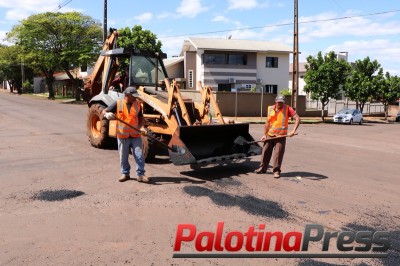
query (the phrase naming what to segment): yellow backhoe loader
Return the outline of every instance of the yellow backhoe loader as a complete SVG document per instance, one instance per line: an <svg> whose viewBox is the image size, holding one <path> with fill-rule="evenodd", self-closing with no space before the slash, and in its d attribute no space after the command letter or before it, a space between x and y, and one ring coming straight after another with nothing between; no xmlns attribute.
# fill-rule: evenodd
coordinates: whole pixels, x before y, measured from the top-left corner
<svg viewBox="0 0 400 266"><path fill-rule="evenodd" d="M176 82L169 80L162 59L167 57L162 53L146 52L133 49L116 47L117 32L113 31L109 36L97 61L90 79L85 86L85 93L89 108L87 119L87 135L92 146L99 148L106 148L115 143L116 131L116 120L109 121L103 117L102 111L115 101L124 97L123 91L110 90L111 83L121 64L122 60L129 61L129 86L137 87L148 132L148 137L143 136L144 149L146 161L150 162L156 155L166 151L165 147L167 144L170 160L176 165L199 165L222 162L261 154L261 147L257 144L249 133L249 124L226 124L223 118L217 103L212 93L212 88L199 83L198 88L201 94L201 102L195 102L188 98L183 97ZM211 107L217 119L210 119ZM238 138L249 144L238 144ZM180 152L174 152L178 146Z"/></svg>

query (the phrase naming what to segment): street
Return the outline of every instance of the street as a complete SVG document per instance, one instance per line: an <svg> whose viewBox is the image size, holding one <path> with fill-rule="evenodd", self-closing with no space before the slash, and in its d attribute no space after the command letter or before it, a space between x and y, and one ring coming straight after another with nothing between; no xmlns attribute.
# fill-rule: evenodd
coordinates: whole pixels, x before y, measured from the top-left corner
<svg viewBox="0 0 400 266"><path fill-rule="evenodd" d="M120 184L118 150L102 150L91 147L86 136L86 105L67 104L28 96L0 93L0 265L257 265L400 265L400 176L399 172L400 146L400 124L367 123L362 125L301 124L297 136L288 138L281 179L274 179L272 173L258 175L252 172L258 168L260 156L226 165L214 165L194 170L187 166L174 166L164 157L158 158L154 164L146 164L146 174L153 179L152 184L137 183L134 179ZM390 231L389 258L304 258L173 258L178 224L195 224L198 230L215 232L218 222L225 222L225 231L246 231L249 226L266 225L266 230L287 232L292 231L303 232L306 224L319 224L329 231L377 231ZM263 134L263 125L250 125L250 132L256 140ZM183 243L182 253L196 253L193 243ZM313 253L321 250L320 243L311 243ZM332 242L330 253L336 247ZM133 157L129 160L134 168Z"/></svg>

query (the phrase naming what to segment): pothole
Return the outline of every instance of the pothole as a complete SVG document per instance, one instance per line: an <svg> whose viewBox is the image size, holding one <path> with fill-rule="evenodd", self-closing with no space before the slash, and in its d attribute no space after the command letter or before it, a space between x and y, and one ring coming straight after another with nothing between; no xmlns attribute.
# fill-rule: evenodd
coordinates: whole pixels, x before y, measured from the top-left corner
<svg viewBox="0 0 400 266"><path fill-rule="evenodd" d="M49 201L63 201L63 200L75 198L81 196L85 194L84 192L75 190L70 190L62 189L60 190L42 190L38 192L32 196L32 199L36 200Z"/></svg>

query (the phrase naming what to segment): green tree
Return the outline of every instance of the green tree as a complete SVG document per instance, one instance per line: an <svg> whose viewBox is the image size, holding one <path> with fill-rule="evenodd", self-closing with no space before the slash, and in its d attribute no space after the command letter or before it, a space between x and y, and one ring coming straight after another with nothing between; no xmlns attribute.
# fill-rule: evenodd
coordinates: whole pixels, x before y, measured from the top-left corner
<svg viewBox="0 0 400 266"><path fill-rule="evenodd" d="M320 51L317 57L308 56L307 59L308 64L305 65L307 71L304 77L306 84L303 89L308 93L311 93L311 98L314 100L319 100L322 105L322 110L321 117L324 122L324 110L330 99L331 98L338 98L341 91L341 86L344 82L351 68L349 63L342 59L338 59L336 53L332 51L322 57L322 52Z"/></svg>
<svg viewBox="0 0 400 266"><path fill-rule="evenodd" d="M76 87L78 83L77 77L70 72L78 66L94 60L98 55L99 44L102 38L102 30L99 23L90 17L77 12L58 13L48 12L30 16L19 24L13 27L7 38L10 41L14 41L22 50L26 61L33 67L37 68L45 75L47 84L49 91L49 98L54 100L54 93L53 84L55 71L64 70Z"/></svg>
<svg viewBox="0 0 400 266"><path fill-rule="evenodd" d="M380 64L375 60L371 61L369 57L364 58L366 59L356 61L350 75L347 77L344 88L345 96L356 102L356 108L363 112L364 107L366 102L371 101L375 97L379 87L383 78L383 70Z"/></svg>
<svg viewBox="0 0 400 266"><path fill-rule="evenodd" d="M20 48L14 45L10 46L0 45L0 81L6 80L10 87L10 91L13 92L16 88L18 91L18 93L22 93L22 73L24 73L24 79L33 81L34 74L32 68L31 68L25 64L24 59L21 55Z"/></svg>
<svg viewBox="0 0 400 266"><path fill-rule="evenodd" d="M287 88L280 91L281 96L282 95L287 96L291 96L292 94L291 89L289 88Z"/></svg>
<svg viewBox="0 0 400 266"><path fill-rule="evenodd" d="M390 103L394 102L398 99L400 98L400 78L397 76L391 76L389 72L386 72L384 80L383 78L379 84L378 89L376 95L376 99L380 101L384 106L385 116L385 120L387 120L388 114L388 108Z"/></svg>
<svg viewBox="0 0 400 266"><path fill-rule="evenodd" d="M117 45L120 47L133 47L140 50L157 52L161 52L161 48L162 44L160 40L157 40L157 36L149 30L144 30L140 25L136 25L131 29L128 27L123 28L118 31L119 35L117 41Z"/></svg>
<svg viewBox="0 0 400 266"><path fill-rule="evenodd" d="M161 52L161 48L162 44L160 40L157 40L157 36L149 30L145 30L139 25L135 25L131 30L129 27L121 28L118 32L117 45L118 47L129 48L127 47L138 49L142 51ZM126 67L128 63L128 59L121 61L121 70ZM138 66L145 72L152 70L145 67L149 65ZM137 64L140 64L140 62L133 62Z"/></svg>

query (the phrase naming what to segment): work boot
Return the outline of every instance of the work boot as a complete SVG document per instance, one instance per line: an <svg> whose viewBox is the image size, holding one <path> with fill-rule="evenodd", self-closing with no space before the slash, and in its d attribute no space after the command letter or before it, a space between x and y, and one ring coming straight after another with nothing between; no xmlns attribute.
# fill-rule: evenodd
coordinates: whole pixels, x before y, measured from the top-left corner
<svg viewBox="0 0 400 266"><path fill-rule="evenodd" d="M138 176L137 181L140 182L148 183L150 182L150 178L144 175L140 175L142 176Z"/></svg>
<svg viewBox="0 0 400 266"><path fill-rule="evenodd" d="M119 179L119 182L124 182L130 179L130 176L128 175L122 174Z"/></svg>
<svg viewBox="0 0 400 266"><path fill-rule="evenodd" d="M261 174L266 173L266 171L263 167L262 167L258 168L258 169L253 172L257 174Z"/></svg>
<svg viewBox="0 0 400 266"><path fill-rule="evenodd" d="M274 178L280 178L280 172L274 172L273 176L274 174Z"/></svg>

